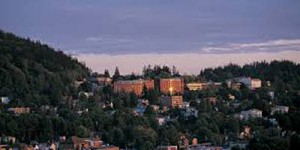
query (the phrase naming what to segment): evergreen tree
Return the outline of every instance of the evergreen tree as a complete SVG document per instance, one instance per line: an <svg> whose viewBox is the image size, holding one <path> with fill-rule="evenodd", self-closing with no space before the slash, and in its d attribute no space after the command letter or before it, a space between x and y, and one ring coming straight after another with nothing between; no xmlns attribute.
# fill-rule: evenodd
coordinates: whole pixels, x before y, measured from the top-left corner
<svg viewBox="0 0 300 150"><path fill-rule="evenodd" d="M106 77L110 77L109 71L106 69L105 68L104 75Z"/></svg>
<svg viewBox="0 0 300 150"><path fill-rule="evenodd" d="M120 77L120 72L118 67L116 67L115 70L115 72L113 76L113 80L118 80Z"/></svg>

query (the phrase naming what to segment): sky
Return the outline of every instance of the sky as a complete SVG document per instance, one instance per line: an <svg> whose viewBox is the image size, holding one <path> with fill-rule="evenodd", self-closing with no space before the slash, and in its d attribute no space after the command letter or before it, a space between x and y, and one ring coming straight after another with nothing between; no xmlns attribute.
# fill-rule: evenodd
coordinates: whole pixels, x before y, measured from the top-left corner
<svg viewBox="0 0 300 150"><path fill-rule="evenodd" d="M82 1L76 0L33 0L29 1L17 0L0 0L0 28L5 31L12 32L23 37L29 37L34 40L38 40L75 57L84 62L89 67L95 71L102 72L106 67L113 71L115 66L119 66L121 73L140 72L143 65L154 64L176 65L182 73L197 74L202 68L223 65L231 62L241 64L249 63L255 61L281 59L288 59L300 63L300 0L294 0L86 0Z"/></svg>

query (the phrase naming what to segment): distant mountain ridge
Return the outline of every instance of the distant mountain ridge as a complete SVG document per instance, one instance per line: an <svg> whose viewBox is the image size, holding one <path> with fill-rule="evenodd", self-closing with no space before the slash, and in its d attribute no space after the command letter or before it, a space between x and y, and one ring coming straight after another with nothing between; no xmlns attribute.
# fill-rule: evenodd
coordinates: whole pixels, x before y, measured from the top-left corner
<svg viewBox="0 0 300 150"><path fill-rule="evenodd" d="M63 96L70 94L71 90L70 86L73 81L77 79L82 78L88 75L89 70L85 65L80 63L75 59L65 54L61 51L57 51L45 44L41 44L40 42L34 42L29 39L20 38L11 33L7 33L0 30L0 96L6 96L10 97L15 105L23 105L36 107L41 104L57 105Z"/></svg>

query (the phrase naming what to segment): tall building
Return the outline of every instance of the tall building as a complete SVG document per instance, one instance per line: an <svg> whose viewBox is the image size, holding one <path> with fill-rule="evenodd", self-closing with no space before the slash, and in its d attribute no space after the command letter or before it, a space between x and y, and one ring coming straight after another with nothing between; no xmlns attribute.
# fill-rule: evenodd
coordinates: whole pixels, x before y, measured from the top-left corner
<svg viewBox="0 0 300 150"><path fill-rule="evenodd" d="M168 94L172 95L177 94L183 94L184 90L184 79L182 78L163 78L165 79L160 79L160 92L163 94Z"/></svg>
<svg viewBox="0 0 300 150"><path fill-rule="evenodd" d="M136 94L137 96L141 96L142 94L144 85L145 85L147 89L153 89L154 87L154 80L144 80L141 79L137 80L123 80L115 81L114 84L114 92L118 93L119 92L131 93L132 92Z"/></svg>

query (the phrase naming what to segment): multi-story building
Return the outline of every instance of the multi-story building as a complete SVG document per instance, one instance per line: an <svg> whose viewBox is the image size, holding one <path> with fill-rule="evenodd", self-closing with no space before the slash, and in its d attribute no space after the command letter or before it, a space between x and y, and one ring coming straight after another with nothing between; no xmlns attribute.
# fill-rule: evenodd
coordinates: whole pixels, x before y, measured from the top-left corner
<svg viewBox="0 0 300 150"><path fill-rule="evenodd" d="M123 80L115 81L114 84L114 92L118 93L119 92L131 93L132 92L136 94L137 96L141 96L143 91L143 87L146 86L147 89L153 89L154 87L154 80L144 80L141 79L137 80Z"/></svg>
<svg viewBox="0 0 300 150"><path fill-rule="evenodd" d="M184 79L182 78L163 78L165 79L160 79L160 92L163 94L168 94L172 95L177 94L183 94L184 90Z"/></svg>

